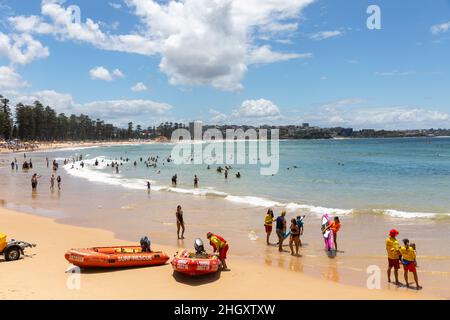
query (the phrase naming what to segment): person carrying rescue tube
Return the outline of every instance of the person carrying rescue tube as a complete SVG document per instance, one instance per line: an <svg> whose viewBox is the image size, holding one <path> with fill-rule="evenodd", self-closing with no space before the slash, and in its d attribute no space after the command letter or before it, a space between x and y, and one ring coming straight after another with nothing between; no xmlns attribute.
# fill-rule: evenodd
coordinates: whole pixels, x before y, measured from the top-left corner
<svg viewBox="0 0 450 320"><path fill-rule="evenodd" d="M222 264L222 271L229 271L229 270L226 263L227 253L229 247L225 239L218 235L216 235L208 231L207 236L207 237L210 241L210 245L213 247L214 251L219 253L219 258Z"/></svg>

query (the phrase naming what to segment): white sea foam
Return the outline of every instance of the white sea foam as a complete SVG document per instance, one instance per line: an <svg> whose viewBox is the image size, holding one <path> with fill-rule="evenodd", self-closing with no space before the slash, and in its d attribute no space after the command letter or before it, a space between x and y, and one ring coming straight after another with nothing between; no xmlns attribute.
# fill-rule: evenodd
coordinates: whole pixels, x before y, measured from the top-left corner
<svg viewBox="0 0 450 320"><path fill-rule="evenodd" d="M121 174L109 173L103 171L111 161L102 155L96 158L83 160L85 167L81 167L81 161L74 163L69 163L63 167L70 175L85 179L92 182L108 184L135 190L144 190L149 180L151 184L151 190L177 193L194 196L209 197L219 197L231 202L252 207L271 208L277 207L286 209L289 213L312 214L320 216L326 213L331 215L344 216L354 213L354 209L348 209L330 208L297 203L293 202L288 203L284 203L256 196L240 196L232 195L216 190L212 187L191 189L167 186L163 185L157 185L157 182L152 180L135 178L131 179L126 179ZM444 216L450 218L450 213L436 213L414 212L399 211L394 209L380 210L376 209L372 212L379 213L396 218L415 219L419 218L430 219ZM98 166L94 165L96 160L98 160Z"/></svg>
<svg viewBox="0 0 450 320"><path fill-rule="evenodd" d="M228 195L225 199L232 202L242 204L246 204L251 206L264 207L280 207L284 205L281 203L266 199L261 197L249 196L238 196Z"/></svg>
<svg viewBox="0 0 450 320"><path fill-rule="evenodd" d="M307 205L294 203L289 203L286 205L286 209L291 212L299 211L304 211L316 214L318 215L322 215L326 213L334 215L342 216L351 214L353 213L353 209L347 209L329 208L318 206Z"/></svg>
<svg viewBox="0 0 450 320"><path fill-rule="evenodd" d="M382 214L397 218L401 218L428 219L447 216L448 217L450 217L450 213L437 213L415 212L410 212L400 211L392 209L387 209L389 210L376 210L377 212L381 212Z"/></svg>

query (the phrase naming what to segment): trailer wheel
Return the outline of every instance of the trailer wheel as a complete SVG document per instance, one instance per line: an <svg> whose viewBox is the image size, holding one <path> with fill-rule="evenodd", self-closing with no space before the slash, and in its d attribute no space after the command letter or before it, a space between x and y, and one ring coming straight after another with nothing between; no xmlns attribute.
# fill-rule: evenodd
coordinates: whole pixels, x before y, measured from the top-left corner
<svg viewBox="0 0 450 320"><path fill-rule="evenodd" d="M19 259L21 254L20 249L17 247L11 247L7 249L6 249L4 254L6 262L7 261L15 261Z"/></svg>

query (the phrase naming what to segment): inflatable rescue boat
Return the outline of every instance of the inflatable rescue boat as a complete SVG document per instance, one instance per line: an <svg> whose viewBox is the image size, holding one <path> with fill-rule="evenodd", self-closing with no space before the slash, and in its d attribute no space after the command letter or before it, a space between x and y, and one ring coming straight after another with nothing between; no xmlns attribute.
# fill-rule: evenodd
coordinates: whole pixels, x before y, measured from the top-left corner
<svg viewBox="0 0 450 320"><path fill-rule="evenodd" d="M103 268L126 267L133 267L152 266L163 265L169 260L169 256L163 252L158 251L147 252L143 252L141 246L120 246L116 247L98 247L83 249L72 249L65 253L66 260L79 267L86 268L92 268L99 267Z"/></svg>
<svg viewBox="0 0 450 320"><path fill-rule="evenodd" d="M220 261L217 256L205 253L200 254L191 252L189 252L186 248L175 256L171 263L174 270L178 272L192 276L196 276L208 274L219 271Z"/></svg>

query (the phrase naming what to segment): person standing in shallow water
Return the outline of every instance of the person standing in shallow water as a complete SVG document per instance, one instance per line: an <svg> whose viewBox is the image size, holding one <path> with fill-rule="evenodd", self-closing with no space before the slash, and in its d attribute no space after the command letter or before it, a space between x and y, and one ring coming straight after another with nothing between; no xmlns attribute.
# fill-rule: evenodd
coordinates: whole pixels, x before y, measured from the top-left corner
<svg viewBox="0 0 450 320"><path fill-rule="evenodd" d="M53 173L50 179L50 188L53 192L54 189L55 177Z"/></svg>
<svg viewBox="0 0 450 320"><path fill-rule="evenodd" d="M184 239L185 226L184 222L183 211L181 205L179 205L178 204L176 213L177 225L177 233L178 239ZM181 238L180 235L180 228L181 230Z"/></svg>
<svg viewBox="0 0 450 320"><path fill-rule="evenodd" d="M38 180L41 177L39 176L35 173L32 177L31 180L32 191L36 191L37 190Z"/></svg>
<svg viewBox="0 0 450 320"><path fill-rule="evenodd" d="M61 176L58 176L57 178L58 190L61 190L62 186L62 181Z"/></svg>
<svg viewBox="0 0 450 320"><path fill-rule="evenodd" d="M199 180L196 174L194 177L194 188L198 188L198 184Z"/></svg>

